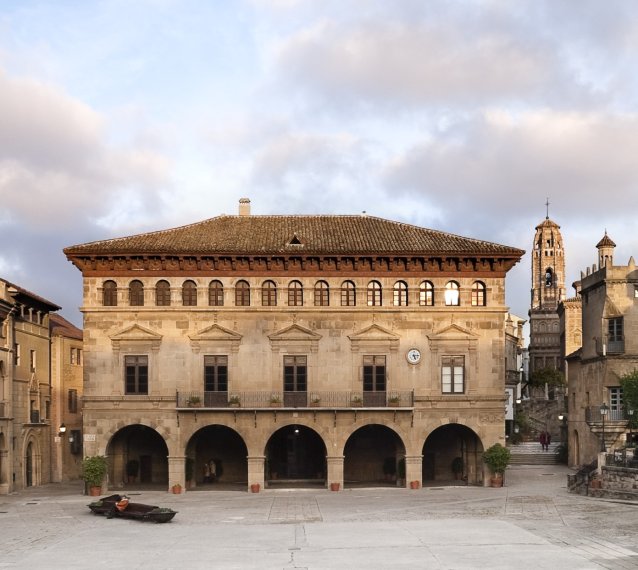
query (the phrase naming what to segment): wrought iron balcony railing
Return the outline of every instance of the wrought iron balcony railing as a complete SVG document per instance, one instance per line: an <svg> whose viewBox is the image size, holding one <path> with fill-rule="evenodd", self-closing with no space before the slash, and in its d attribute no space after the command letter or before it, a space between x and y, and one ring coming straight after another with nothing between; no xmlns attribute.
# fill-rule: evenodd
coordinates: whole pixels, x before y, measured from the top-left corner
<svg viewBox="0 0 638 570"><path fill-rule="evenodd" d="M290 408L383 408L390 407L409 408L413 407L414 398L412 391L359 392L349 391L225 391L221 392L197 391L177 392L177 408L234 408L238 407L251 409L279 407Z"/></svg>
<svg viewBox="0 0 638 570"><path fill-rule="evenodd" d="M605 424L616 422L625 422L629 419L624 409L608 409L605 419ZM603 417L598 406L591 406L586 408L585 413L585 419L588 424L602 424Z"/></svg>

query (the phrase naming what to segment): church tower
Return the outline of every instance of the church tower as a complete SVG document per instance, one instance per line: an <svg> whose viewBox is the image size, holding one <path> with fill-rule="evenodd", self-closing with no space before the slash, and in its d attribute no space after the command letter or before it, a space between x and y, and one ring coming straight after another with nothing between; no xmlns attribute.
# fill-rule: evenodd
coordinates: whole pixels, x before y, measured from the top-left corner
<svg viewBox="0 0 638 570"><path fill-rule="evenodd" d="M529 373L545 368L560 369L561 346L558 309L559 303L566 299L565 276L565 262L563 240L559 225L550 219L548 213L546 218L537 226L532 251L532 278L530 320Z"/></svg>

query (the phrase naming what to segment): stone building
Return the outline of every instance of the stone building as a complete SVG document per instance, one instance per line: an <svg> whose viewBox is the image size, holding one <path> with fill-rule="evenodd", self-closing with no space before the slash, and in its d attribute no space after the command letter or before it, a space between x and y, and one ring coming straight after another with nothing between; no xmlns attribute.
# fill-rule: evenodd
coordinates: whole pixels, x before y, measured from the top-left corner
<svg viewBox="0 0 638 570"><path fill-rule="evenodd" d="M52 450L52 482L58 482L79 479L81 472L82 448L82 403L83 381L83 336L81 330L59 315L53 313L50 317L51 351L51 378L52 396L51 400Z"/></svg>
<svg viewBox="0 0 638 570"><path fill-rule="evenodd" d="M202 485L211 480L265 486L293 480L325 485L396 481L402 483L452 479L452 460L462 457L464 478L473 485L485 482L481 451L497 441L504 444L506 273L522 257L523 250L368 216L251 216L249 199L241 199L239 216L223 215L184 227L67 247L66 256L82 272L84 283L84 453L108 455L110 486L128 485L127 465L139 465L137 484Z"/></svg>
<svg viewBox="0 0 638 570"><path fill-rule="evenodd" d="M51 481L51 405L49 316L51 311L56 311L61 308L45 299L5 280L0 278L0 494L7 494L27 487L40 485Z"/></svg>
<svg viewBox="0 0 638 570"><path fill-rule="evenodd" d="M569 464L575 466L591 462L601 450L619 447L624 444L627 424L619 379L638 368L638 271L632 256L627 265L614 265L613 256L615 245L606 233L597 245L598 253L598 263L581 275L579 304L581 308L582 346L567 356L569 401L568 425L569 443ZM604 439L603 434L603 416L599 410L604 403L608 409L604 422Z"/></svg>
<svg viewBox="0 0 638 570"><path fill-rule="evenodd" d="M544 368L561 369L561 353L558 308L561 301L565 299L565 261L563 241L559 225L547 218L535 228L532 256L532 279L530 316L529 374Z"/></svg>

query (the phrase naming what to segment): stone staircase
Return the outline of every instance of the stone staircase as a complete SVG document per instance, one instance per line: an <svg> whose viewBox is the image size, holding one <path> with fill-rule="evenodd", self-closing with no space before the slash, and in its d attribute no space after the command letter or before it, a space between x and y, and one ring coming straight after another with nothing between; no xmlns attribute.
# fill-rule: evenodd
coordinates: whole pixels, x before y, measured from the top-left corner
<svg viewBox="0 0 638 570"><path fill-rule="evenodd" d="M510 465L552 465L558 463L555 452L560 443L550 443L548 451L543 451L539 442L524 442L519 444L509 446L511 453Z"/></svg>

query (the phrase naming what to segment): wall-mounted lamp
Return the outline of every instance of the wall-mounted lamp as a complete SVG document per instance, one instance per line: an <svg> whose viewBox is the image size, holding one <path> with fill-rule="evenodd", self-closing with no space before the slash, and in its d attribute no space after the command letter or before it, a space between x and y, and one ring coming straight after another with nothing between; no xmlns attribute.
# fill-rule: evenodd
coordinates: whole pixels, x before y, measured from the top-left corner
<svg viewBox="0 0 638 570"><path fill-rule="evenodd" d="M59 431L58 435L61 437L65 434L67 429L64 423L62 423L59 427Z"/></svg>

